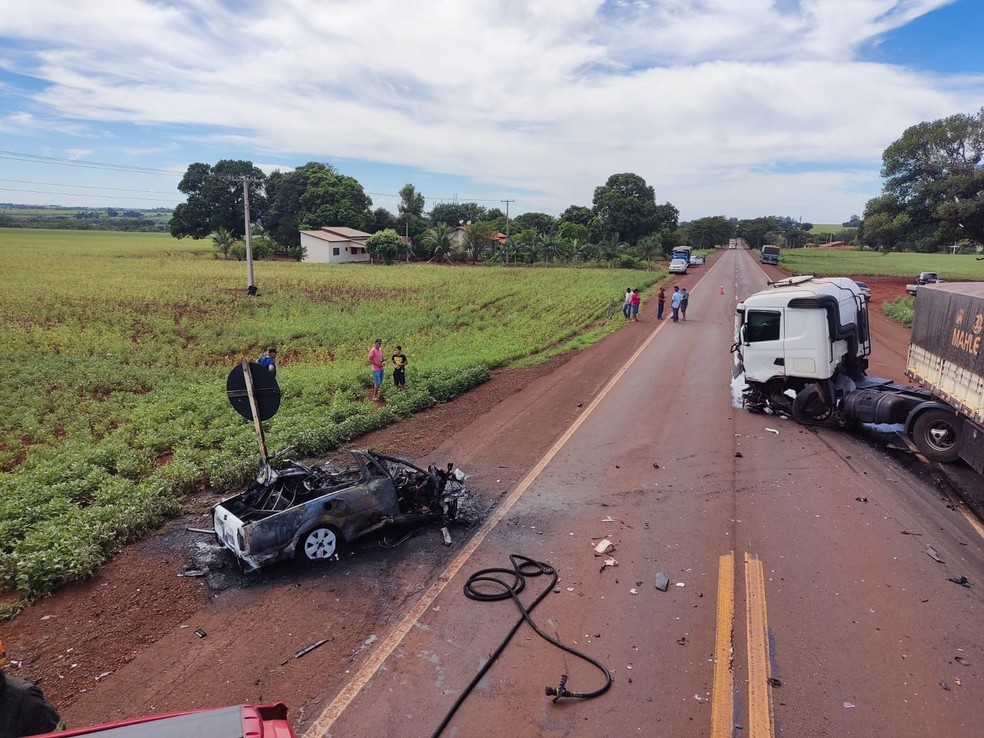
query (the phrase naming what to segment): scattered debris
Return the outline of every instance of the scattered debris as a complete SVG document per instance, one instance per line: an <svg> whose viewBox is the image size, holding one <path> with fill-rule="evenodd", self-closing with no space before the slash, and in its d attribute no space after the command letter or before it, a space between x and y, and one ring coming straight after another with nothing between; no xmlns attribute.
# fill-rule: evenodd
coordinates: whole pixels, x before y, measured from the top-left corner
<svg viewBox="0 0 984 738"><path fill-rule="evenodd" d="M778 437L779 433L779 429L765 428L766 431L769 432L776 434Z"/></svg>
<svg viewBox="0 0 984 738"><path fill-rule="evenodd" d="M197 636L200 638L204 638L208 635L207 634L203 629L199 628L200 629L196 629L195 634Z"/></svg>
<svg viewBox="0 0 984 738"><path fill-rule="evenodd" d="M909 535L920 536L923 534L919 533L911 532L907 530L904 529L900 532L904 535Z"/></svg>
<svg viewBox="0 0 984 738"><path fill-rule="evenodd" d="M970 662L964 657L958 655L953 659L959 664L965 666L970 666Z"/></svg>
<svg viewBox="0 0 984 738"><path fill-rule="evenodd" d="M743 454L740 452L735 452L734 457L737 458L743 458Z"/></svg>
<svg viewBox="0 0 984 738"><path fill-rule="evenodd" d="M676 582L675 585L676 587L681 588L685 587L685 583L681 582Z"/></svg>
<svg viewBox="0 0 984 738"><path fill-rule="evenodd" d="M781 678L777 677L768 677L767 680L768 684L773 687L778 687L782 686Z"/></svg>
<svg viewBox="0 0 984 738"><path fill-rule="evenodd" d="M603 518L601 522L606 523L613 523L614 521L612 517L610 516L605 516L607 517Z"/></svg>
<svg viewBox="0 0 984 738"><path fill-rule="evenodd" d="M316 649L328 641L328 639L322 639L300 648L295 651L294 656L295 660Z"/></svg>
<svg viewBox="0 0 984 738"><path fill-rule="evenodd" d="M970 588L972 586L966 576L960 576L959 578L953 577L948 578L947 580L966 588Z"/></svg>
<svg viewBox="0 0 984 738"><path fill-rule="evenodd" d="M594 548L595 548L596 556L600 556L609 553L615 549L614 545L609 539L605 538L597 544Z"/></svg>
<svg viewBox="0 0 984 738"><path fill-rule="evenodd" d="M682 636L681 638L677 639L676 643L680 645L686 645L686 636Z"/></svg>
<svg viewBox="0 0 984 738"><path fill-rule="evenodd" d="M860 496L855 498L855 500L859 502L866 503L868 502L868 498L865 496Z"/></svg>
<svg viewBox="0 0 984 738"><path fill-rule="evenodd" d="M947 684L945 680L941 680L940 679L939 684L944 691L951 691L951 687Z"/></svg>
<svg viewBox="0 0 984 738"><path fill-rule="evenodd" d="M207 529L191 527L187 527L186 530L190 532L193 532L206 534L210 534L210 535L215 533L214 529Z"/></svg>
<svg viewBox="0 0 984 738"><path fill-rule="evenodd" d="M635 595L639 594L638 593L638 590L635 588L631 588L630 590L630 594Z"/></svg>
<svg viewBox="0 0 984 738"><path fill-rule="evenodd" d="M660 467L658 463L654 462L652 465L654 469L659 469Z"/></svg>
<svg viewBox="0 0 984 738"><path fill-rule="evenodd" d="M108 676L113 672L110 671L104 671L94 678L98 681Z"/></svg>
<svg viewBox="0 0 984 738"><path fill-rule="evenodd" d="M577 407L583 407L583 403L579 402L577 403Z"/></svg>
<svg viewBox="0 0 984 738"><path fill-rule="evenodd" d="M192 570L187 570L178 574L179 577L203 577L208 573L202 570L194 569L190 569Z"/></svg>
<svg viewBox="0 0 984 738"><path fill-rule="evenodd" d="M604 561L599 571L604 572L605 568L618 566L617 560L611 557L610 557Z"/></svg>
<svg viewBox="0 0 984 738"><path fill-rule="evenodd" d="M849 709L853 708L856 706L852 703L844 700L843 704L844 708Z"/></svg>
<svg viewBox="0 0 984 738"><path fill-rule="evenodd" d="M942 564L945 563L939 556L937 552L933 547L929 546L926 550L927 555L928 555L935 561Z"/></svg>
<svg viewBox="0 0 984 738"><path fill-rule="evenodd" d="M658 572L655 577L655 585L658 590L666 592L668 587L669 581L667 575L662 572Z"/></svg>
<svg viewBox="0 0 984 738"><path fill-rule="evenodd" d="M449 546L452 544L452 540L449 531L447 527L442 527L441 532L443 540L445 546Z"/></svg>

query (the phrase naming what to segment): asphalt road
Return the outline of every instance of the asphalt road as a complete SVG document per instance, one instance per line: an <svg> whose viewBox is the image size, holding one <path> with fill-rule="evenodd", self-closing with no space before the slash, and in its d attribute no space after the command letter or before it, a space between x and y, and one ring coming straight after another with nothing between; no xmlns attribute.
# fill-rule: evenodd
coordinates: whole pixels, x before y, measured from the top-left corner
<svg viewBox="0 0 984 738"><path fill-rule="evenodd" d="M552 701L543 691L568 673L570 691L591 691L603 686L602 673L538 638L525 624L451 720L445 736L661 735L672 736L979 736L984 722L984 629L981 618L984 566L981 535L960 511L951 507L929 480L883 450L837 430L815 430L734 407L731 355L735 300L762 287L764 275L747 252L728 251L695 276L688 322L648 322L649 335L633 356L612 357L622 367L596 397L573 412L554 446L538 462L510 469L509 489L495 513L389 623L377 642L346 672L346 682L315 716L304 716L305 736L431 735L464 688L509 631L518 614L513 602L477 602L462 595L465 577L483 567L507 567L512 553L553 565L561 578L532 615L547 633L599 660L613 673L612 687L597 699ZM534 576L520 598L529 603L548 582ZM613 567L593 547L604 537L613 542ZM551 429L554 418L530 418L530 431ZM659 571L670 579L665 593L653 584ZM965 575L969 588L947 581ZM468 439L453 439L439 456Z"/></svg>

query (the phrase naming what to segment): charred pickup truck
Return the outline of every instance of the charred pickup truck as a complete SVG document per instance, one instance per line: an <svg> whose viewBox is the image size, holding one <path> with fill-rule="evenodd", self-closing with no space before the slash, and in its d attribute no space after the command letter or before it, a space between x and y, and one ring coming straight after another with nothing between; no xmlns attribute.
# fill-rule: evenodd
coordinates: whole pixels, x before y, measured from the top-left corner
<svg viewBox="0 0 984 738"><path fill-rule="evenodd" d="M242 562L246 571L254 571L267 564L299 555L311 560L331 559L339 553L343 544L391 525L427 521L451 521L456 518L459 500L466 494L465 475L450 464L444 469L432 466L425 470L404 460L367 450L352 450L353 465L344 469L328 462L312 467L293 460L277 471L264 464L255 482L243 492L223 500L213 508L213 525L218 541Z"/></svg>

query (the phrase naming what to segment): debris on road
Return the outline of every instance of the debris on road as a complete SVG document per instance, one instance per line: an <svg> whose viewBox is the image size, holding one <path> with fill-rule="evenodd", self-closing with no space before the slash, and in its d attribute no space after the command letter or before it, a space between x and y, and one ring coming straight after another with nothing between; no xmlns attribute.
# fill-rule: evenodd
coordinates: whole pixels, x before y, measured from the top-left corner
<svg viewBox="0 0 984 738"><path fill-rule="evenodd" d="M944 691L951 691L951 687L949 686L945 680L941 680L940 679L939 684Z"/></svg>
<svg viewBox="0 0 984 738"><path fill-rule="evenodd" d="M449 546L452 544L452 540L449 531L447 527L442 527L441 532L443 540L445 546Z"/></svg>
<svg viewBox="0 0 984 738"><path fill-rule="evenodd" d="M735 452L734 457L737 458L743 458L743 454L740 452Z"/></svg>
<svg viewBox="0 0 984 738"><path fill-rule="evenodd" d="M195 569L187 570L178 574L179 577L203 577L208 573L202 570Z"/></svg>
<svg viewBox="0 0 984 738"><path fill-rule="evenodd" d="M213 534L216 532L212 529L207 529L191 527L187 527L186 530L190 532L193 532L207 534Z"/></svg>
<svg viewBox="0 0 984 738"><path fill-rule="evenodd" d="M668 587L669 582L668 578L666 574L662 572L658 572L655 577L655 585L658 590L666 592Z"/></svg>
<svg viewBox="0 0 984 738"><path fill-rule="evenodd" d="M848 709L852 708L856 708L854 704L848 701L844 701L843 704L844 708Z"/></svg>
<svg viewBox="0 0 984 738"><path fill-rule="evenodd" d="M959 578L955 577L949 577L947 580L964 587L969 588L972 586L966 576L960 576Z"/></svg>
<svg viewBox="0 0 984 738"><path fill-rule="evenodd" d="M204 638L208 635L207 634L203 629L199 628L200 629L196 629L195 634L197 636L200 638Z"/></svg>
<svg viewBox="0 0 984 738"><path fill-rule="evenodd" d="M316 649L327 642L328 642L328 639L322 639L300 648L295 651L294 656L295 660Z"/></svg>
<svg viewBox="0 0 984 738"><path fill-rule="evenodd" d="M681 588L685 587L685 583L681 582L676 582L675 585L676 587Z"/></svg>
<svg viewBox="0 0 984 738"><path fill-rule="evenodd" d="M596 556L601 556L609 553L614 550L615 546L610 540L606 538L601 541L594 547Z"/></svg>
<svg viewBox="0 0 984 738"><path fill-rule="evenodd" d="M638 590L635 588L631 588L630 590L630 594L635 595L639 594L638 593Z"/></svg>
<svg viewBox="0 0 984 738"><path fill-rule="evenodd" d="M604 561L599 571L603 572L606 568L618 566L617 560L612 557L610 557Z"/></svg>
<svg viewBox="0 0 984 738"><path fill-rule="evenodd" d="M939 556L934 547L928 546L926 550L927 555L928 555L935 561L942 564L945 563Z"/></svg>
<svg viewBox="0 0 984 738"><path fill-rule="evenodd" d="M953 658L959 664L965 666L969 666L970 662L964 657L958 655Z"/></svg>
<svg viewBox="0 0 984 738"><path fill-rule="evenodd" d="M868 498L865 496L860 496L855 498L855 500L859 502L866 503L868 502Z"/></svg>
<svg viewBox="0 0 984 738"><path fill-rule="evenodd" d="M603 518L601 522L606 523L611 523L615 522L611 516L605 516L607 517Z"/></svg>
<svg viewBox="0 0 984 738"><path fill-rule="evenodd" d="M776 434L778 436L780 432L779 431L778 429L769 428L765 428L766 431L769 432Z"/></svg>

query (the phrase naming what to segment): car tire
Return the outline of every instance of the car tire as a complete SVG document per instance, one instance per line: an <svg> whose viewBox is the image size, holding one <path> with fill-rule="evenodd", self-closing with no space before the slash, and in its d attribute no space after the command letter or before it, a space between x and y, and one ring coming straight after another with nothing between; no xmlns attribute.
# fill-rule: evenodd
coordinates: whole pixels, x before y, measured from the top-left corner
<svg viewBox="0 0 984 738"><path fill-rule="evenodd" d="M934 408L925 411L917 417L912 429L913 440L920 452L933 461L942 462L951 462L958 459L963 426L961 421L955 413L938 408Z"/></svg>
<svg viewBox="0 0 984 738"><path fill-rule="evenodd" d="M302 536L298 544L298 553L309 561L321 561L337 557L342 549L343 539L336 529L330 526L320 526L313 529Z"/></svg>

